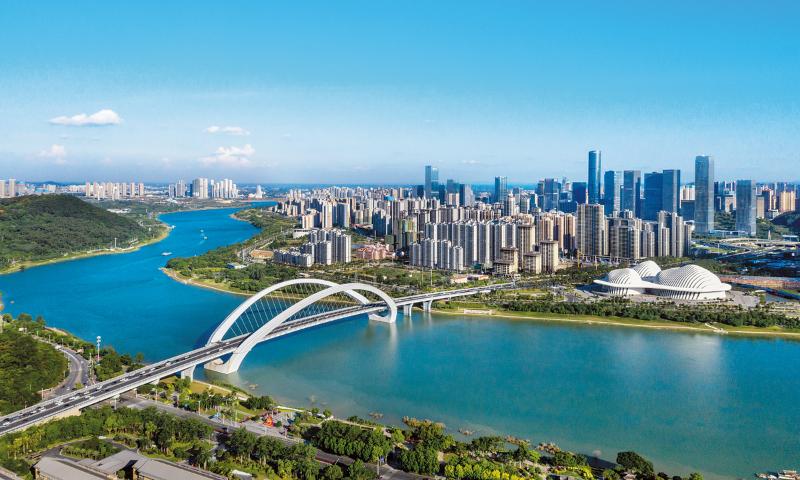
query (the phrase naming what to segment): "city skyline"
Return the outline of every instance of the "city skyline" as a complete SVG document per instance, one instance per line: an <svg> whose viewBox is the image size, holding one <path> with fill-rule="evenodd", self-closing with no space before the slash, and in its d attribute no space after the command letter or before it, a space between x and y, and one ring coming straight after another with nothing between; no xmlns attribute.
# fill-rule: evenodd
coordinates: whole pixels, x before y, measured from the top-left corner
<svg viewBox="0 0 800 480"><path fill-rule="evenodd" d="M238 182L384 183L388 177L400 183L416 183L420 166L438 164L442 175L481 184L500 174L515 184L548 177L585 178L587 150L603 151L603 169L652 171L670 168L691 172L696 155L714 155L719 178L752 178L758 181L788 180L783 173L800 159L798 69L797 5L789 2L737 7L677 2L655 8L619 3L597 6L569 3L555 5L507 4L499 8L483 3L392 6L353 2L334 7L320 2L315 16L293 5L202 6L190 11L178 5L159 5L159 16L152 15L155 3L84 8L53 3L2 5L0 12L4 67L0 73L5 115L0 120L0 176L61 181L116 175L152 182L200 176L229 177Z"/></svg>

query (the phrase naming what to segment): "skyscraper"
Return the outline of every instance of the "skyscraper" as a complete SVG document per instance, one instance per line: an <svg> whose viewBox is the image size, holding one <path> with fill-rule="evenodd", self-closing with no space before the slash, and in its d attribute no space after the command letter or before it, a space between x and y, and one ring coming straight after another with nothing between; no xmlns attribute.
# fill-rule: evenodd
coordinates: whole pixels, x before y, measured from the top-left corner
<svg viewBox="0 0 800 480"><path fill-rule="evenodd" d="M542 208L547 211L558 209L561 190L561 183L553 178L545 178L542 184L543 201Z"/></svg>
<svg viewBox="0 0 800 480"><path fill-rule="evenodd" d="M755 235L757 231L756 222L756 209L757 205L756 200L757 194L755 181L749 180L738 180L736 183L736 231L746 232L750 237Z"/></svg>
<svg viewBox="0 0 800 480"><path fill-rule="evenodd" d="M641 188L641 172L637 170L626 170L623 174L623 189L621 209L632 211L635 217L639 217L641 213L640 210Z"/></svg>
<svg viewBox="0 0 800 480"><path fill-rule="evenodd" d="M588 155L588 178L587 182L588 192L588 203L596 204L600 203L601 179L601 173L602 169L601 160L601 152L597 150L591 150Z"/></svg>
<svg viewBox="0 0 800 480"><path fill-rule="evenodd" d="M507 177L503 176L498 176L500 177L495 177L494 184L494 202L502 202L507 195Z"/></svg>
<svg viewBox="0 0 800 480"><path fill-rule="evenodd" d="M576 204L595 203L599 203L599 197L598 201L592 202L587 201L589 197L587 194L587 184L584 182L572 182L572 199Z"/></svg>
<svg viewBox="0 0 800 480"><path fill-rule="evenodd" d="M645 220L656 221L658 212L662 210L663 182L663 173L655 172L644 174L644 205L641 217Z"/></svg>
<svg viewBox="0 0 800 480"><path fill-rule="evenodd" d="M460 205L464 206L469 207L473 206L475 202L475 197L473 193L471 185L465 184L460 184L459 191L459 197Z"/></svg>
<svg viewBox="0 0 800 480"><path fill-rule="evenodd" d="M662 189L662 196L661 209L671 213L680 213L680 203L681 185L680 170L674 169L669 169L667 170L663 170L662 175L663 182Z"/></svg>
<svg viewBox="0 0 800 480"><path fill-rule="evenodd" d="M432 198L432 193L436 190L438 196L438 191L439 175L438 168L434 167L428 164L425 168L425 178L424 193L426 198Z"/></svg>
<svg viewBox="0 0 800 480"><path fill-rule="evenodd" d="M617 171L606 171L604 175L604 197L605 215L616 215L621 209L622 179L622 173Z"/></svg>
<svg viewBox="0 0 800 480"><path fill-rule="evenodd" d="M714 162L712 156L697 156L695 160L695 199L694 212L695 228L698 233L710 233L714 228Z"/></svg>

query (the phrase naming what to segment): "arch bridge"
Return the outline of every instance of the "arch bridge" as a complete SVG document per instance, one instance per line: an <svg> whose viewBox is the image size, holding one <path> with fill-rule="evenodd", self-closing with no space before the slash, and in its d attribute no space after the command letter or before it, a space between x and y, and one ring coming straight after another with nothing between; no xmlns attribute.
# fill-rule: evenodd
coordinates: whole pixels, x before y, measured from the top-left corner
<svg viewBox="0 0 800 480"><path fill-rule="evenodd" d="M366 313L371 320L392 323L396 321L397 305L394 299L376 287L360 283L337 284L327 280L303 278L280 282L261 291L246 300L230 313L211 334L206 345L212 345L230 339L241 337L241 341L226 361L218 359L204 365L206 369L222 373L231 373L239 369L243 360L255 345L270 339L344 318Z"/></svg>
<svg viewBox="0 0 800 480"><path fill-rule="evenodd" d="M206 369L224 373L234 373L255 345L285 335L357 315L368 314L371 320L391 323L396 321L398 307L403 307L404 316L410 315L413 306L418 304L428 312L434 301L478 294L500 289L516 288L512 283L419 294L394 299L374 286L358 283L337 284L333 282L309 278L285 281L272 286L247 299L228 315L214 331L206 344L193 350L154 363L111 379L93 384L44 401L0 418L0 435L18 430L62 416L74 414L87 407L118 396L148 383L156 383L161 379L178 373L184 376L192 376L196 366L204 365Z"/></svg>

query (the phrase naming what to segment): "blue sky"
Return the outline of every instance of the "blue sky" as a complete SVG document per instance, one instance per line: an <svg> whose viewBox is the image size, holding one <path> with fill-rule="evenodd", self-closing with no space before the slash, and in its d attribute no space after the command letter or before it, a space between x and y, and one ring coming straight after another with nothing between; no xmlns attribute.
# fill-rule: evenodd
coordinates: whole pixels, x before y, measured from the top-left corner
<svg viewBox="0 0 800 480"><path fill-rule="evenodd" d="M494 175L507 175L512 182L529 183L550 175L585 180L586 151L601 148L605 169L683 169L691 180L694 155L706 153L716 156L718 177L797 180L800 161L800 2L539 2L527 1L201 2L45 2L8 0L0 3L0 178L71 180L95 179L161 181L200 176L229 177L241 182L421 182L423 164L438 164L443 178L489 183Z"/></svg>

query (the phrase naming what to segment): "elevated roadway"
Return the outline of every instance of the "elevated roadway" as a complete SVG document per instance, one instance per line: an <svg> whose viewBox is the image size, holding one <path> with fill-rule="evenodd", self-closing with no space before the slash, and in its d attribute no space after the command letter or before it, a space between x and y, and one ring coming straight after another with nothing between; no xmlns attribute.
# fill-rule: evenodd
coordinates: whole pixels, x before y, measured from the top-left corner
<svg viewBox="0 0 800 480"><path fill-rule="evenodd" d="M32 425L53 419L76 414L82 409L104 401L118 397L123 393L149 383L154 383L165 377L177 374L191 375L195 367L208 363L234 353L250 335L242 335L215 342L182 354L168 358L106 381L87 386L79 390L71 391L0 418L0 435L24 429ZM383 311L388 308L384 302L371 302L366 304L346 307L289 321L277 326L258 343L270 341L276 338L346 318ZM514 284L508 283L488 286L427 293L397 298L395 302L399 306L407 307L406 312L410 312L410 307L416 304L422 304L424 309L429 310L433 301L443 300L489 292L495 290L514 288Z"/></svg>

